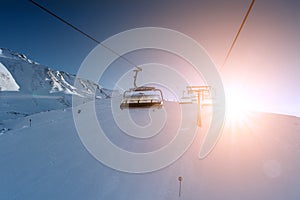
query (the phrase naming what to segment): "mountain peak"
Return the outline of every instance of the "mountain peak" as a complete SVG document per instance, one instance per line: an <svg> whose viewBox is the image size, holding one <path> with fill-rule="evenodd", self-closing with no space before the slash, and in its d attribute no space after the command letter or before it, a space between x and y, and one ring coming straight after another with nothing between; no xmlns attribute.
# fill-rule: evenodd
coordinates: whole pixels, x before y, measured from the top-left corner
<svg viewBox="0 0 300 200"><path fill-rule="evenodd" d="M15 52L15 51L5 48L0 48L0 57L16 60L24 61L29 63L32 64L38 64L38 63L27 58L27 56L23 54Z"/></svg>

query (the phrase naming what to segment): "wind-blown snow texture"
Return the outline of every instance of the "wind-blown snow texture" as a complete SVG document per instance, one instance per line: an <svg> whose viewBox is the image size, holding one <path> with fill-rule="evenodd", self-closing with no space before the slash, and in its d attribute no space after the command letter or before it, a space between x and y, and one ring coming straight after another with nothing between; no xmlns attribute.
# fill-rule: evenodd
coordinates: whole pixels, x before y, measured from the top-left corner
<svg viewBox="0 0 300 200"><path fill-rule="evenodd" d="M13 95L18 94L28 95L29 91L48 96L57 95L67 95L66 88L79 92L70 86L66 86L56 73L51 71L58 80L60 86L50 83L45 77L52 79L48 69L26 61L9 61L1 57L1 62L9 69L16 69L11 74L20 86L20 93L14 92L10 101L2 101L2 95L0 106L8 111L14 112L17 108L28 116L22 116L9 118L5 115L0 124L3 128L0 134L0 199L45 200L50 199L63 200L67 199L78 200L86 199L91 200L108 199L121 200L150 200L177 199L196 200L200 199L215 200L263 200L267 199L278 200L286 199L293 200L298 200L300 196L299 186L300 182L300 119L295 117L271 114L254 113L248 116L247 123L237 127L226 126L223 134L218 144L210 156L203 160L198 159L199 148L209 124L204 111L203 127L199 129L195 141L185 154L174 164L156 172L144 174L129 174L116 171L105 166L92 157L82 144L75 129L71 108L67 108L59 101L55 104L56 98L45 98L57 110L41 111L50 108L38 101L41 110L26 110L27 102L19 101ZM102 98L94 100L98 118L107 131L108 137L123 148L147 151L153 147L167 143L176 133L167 127L165 133L148 141L131 141L131 137L124 135L114 122L110 113L111 99ZM132 116L140 122L149 120L148 111L136 109L131 112ZM29 81L17 75L22 67L25 74L31 74ZM183 176L181 197L178 194L179 186L178 177ZM178 105L166 102L165 107L167 112ZM174 115L168 115L173 120L179 117ZM182 105L184 109L193 105ZM61 75L67 80L68 75ZM22 88L23 83L28 87ZM192 123L197 119L191 118ZM31 128L29 122L30 118L32 123ZM31 77L40 77L35 80ZM53 88L58 88L54 93ZM37 87L31 86L30 82Z"/></svg>

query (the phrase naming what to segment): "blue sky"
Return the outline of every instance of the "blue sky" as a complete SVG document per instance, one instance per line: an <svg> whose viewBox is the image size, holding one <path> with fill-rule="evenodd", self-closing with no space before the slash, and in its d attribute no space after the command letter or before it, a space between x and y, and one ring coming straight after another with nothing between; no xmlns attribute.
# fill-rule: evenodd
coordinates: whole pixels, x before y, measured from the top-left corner
<svg viewBox="0 0 300 200"><path fill-rule="evenodd" d="M224 82L245 85L245 90L254 95L254 102L260 101L262 107L272 111L300 115L300 96L298 87L300 83L300 22L300 2L296 0L257 0L247 22L227 63L221 71ZM231 0L227 1L219 0L161 1L157 0L151 1L140 1L136 0L128 1L94 1L90 0L80 1L45 1L35 0L41 4L97 39L98 41L102 41L113 35L126 30L138 27L153 26L169 28L182 32L193 38L205 48L218 67L222 64L229 47L250 3L248 0ZM26 54L31 59L55 69L63 70L75 74L84 58L97 44L72 29L25 0L13 0L11 1L1 2L0 17L1 30L0 35L0 46L9 49Z"/></svg>

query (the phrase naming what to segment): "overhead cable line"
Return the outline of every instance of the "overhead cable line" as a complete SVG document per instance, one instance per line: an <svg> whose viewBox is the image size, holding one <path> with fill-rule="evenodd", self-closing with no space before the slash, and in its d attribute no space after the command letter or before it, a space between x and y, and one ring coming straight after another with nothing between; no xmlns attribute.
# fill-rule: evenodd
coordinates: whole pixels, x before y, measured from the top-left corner
<svg viewBox="0 0 300 200"><path fill-rule="evenodd" d="M225 59L222 66L220 67L223 68L227 61L229 57L236 42L238 37L239 37L241 31L244 26L247 19L254 4L255 0L252 0L252 1L242 22L234 39L227 54L226 55Z"/></svg>
<svg viewBox="0 0 300 200"><path fill-rule="evenodd" d="M29 2L31 2L33 4L46 12L60 21L69 26L73 29L82 34L91 40L100 45L111 52L118 56L130 64L139 69L141 68L139 67L131 61L122 55L120 55L120 54L109 47L100 42L96 39L90 35L86 33L62 18L56 14L45 7L32 0L29 0Z"/></svg>

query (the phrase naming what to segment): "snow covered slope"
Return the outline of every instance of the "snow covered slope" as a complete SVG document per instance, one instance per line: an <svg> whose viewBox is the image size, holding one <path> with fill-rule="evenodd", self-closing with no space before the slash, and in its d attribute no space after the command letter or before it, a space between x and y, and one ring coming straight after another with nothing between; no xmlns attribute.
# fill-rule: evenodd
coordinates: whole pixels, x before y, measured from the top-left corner
<svg viewBox="0 0 300 200"><path fill-rule="evenodd" d="M19 90L19 86L14 79L8 70L4 67L2 63L0 63L0 91L17 91Z"/></svg>
<svg viewBox="0 0 300 200"><path fill-rule="evenodd" d="M7 49L1 48L0 51L0 86L1 90L0 95L1 100L0 105L0 120L15 118L22 116L26 116L30 114L53 109L65 108L71 106L71 94L82 96L86 98L93 98L93 94L97 91L97 95L101 98L107 97L105 90L95 83L88 80L80 79L81 88L75 88L73 85L75 80L75 76L61 71L54 71L47 67L30 60L26 56Z"/></svg>
<svg viewBox="0 0 300 200"><path fill-rule="evenodd" d="M98 86L86 80L82 80L82 88L73 88L72 83L74 76L61 72L55 72L32 61L23 56L1 49L0 61L10 73L20 87L18 91L0 91L1 116L0 127L0 199L11 200L15 199L30 200L63 200L67 199L78 200L104 200L108 199L121 200L172 200L177 199L196 200L200 199L215 200L262 200L266 199L279 200L300 200L299 186L300 182L300 118L288 116L262 113L250 113L243 123L233 125L227 124L220 140L211 154L203 160L198 159L199 149L209 125L209 111L203 110L203 127L199 128L195 140L185 154L173 164L161 170L144 174L132 174L119 172L109 168L97 161L83 146L76 131L71 108L67 108L71 92L80 95L87 95ZM95 103L96 115L109 139L121 148L136 152L149 152L165 145L176 136L177 120L182 117L174 112L178 105L170 102L165 102L164 106L168 117L160 133L148 139L138 139L125 134L116 124L111 113L112 99L104 98L96 98ZM149 112L162 112L155 110L134 109L129 112L132 119L142 126L149 122ZM186 121L196 123L197 109L192 104L180 105L189 111ZM179 196L179 176L183 177L181 191L181 196ZM78 114L87 116L94 113L87 113L83 110ZM191 129L185 128L188 134ZM104 93L98 93L104 97ZM31 78L26 79L23 75Z"/></svg>
<svg viewBox="0 0 300 200"><path fill-rule="evenodd" d="M82 144L76 132L70 108L41 113L11 121L9 126L11 130L0 136L0 199L21 199L25 200L52 199L71 199L76 200L87 199L91 200L110 199L150 200L181 199L192 200L205 199L214 200L267 199L280 200L284 199L295 200L300 198L299 186L300 182L300 119L295 117L257 113L248 116L248 126L226 127L223 135L210 157L200 161L197 156L205 130L199 129L198 136L187 152L176 162L172 165L156 172L144 174L133 174L123 173L110 169L93 158ZM116 126L108 113L111 104L109 99L96 100L96 108L99 120L105 120L105 125L110 132L108 137L124 149L135 147L148 152L147 148L156 147L158 143L164 143L174 136L168 127L159 140L143 141L136 141L131 137L124 135ZM140 120L146 119L142 111L134 109L133 114ZM178 177L183 176L181 197L178 194L179 186ZM32 127L29 127L29 118L32 119Z"/></svg>

